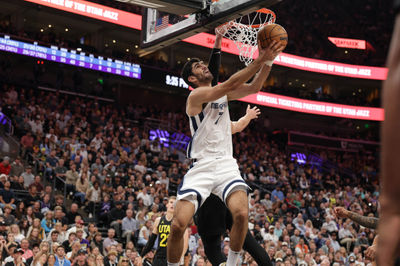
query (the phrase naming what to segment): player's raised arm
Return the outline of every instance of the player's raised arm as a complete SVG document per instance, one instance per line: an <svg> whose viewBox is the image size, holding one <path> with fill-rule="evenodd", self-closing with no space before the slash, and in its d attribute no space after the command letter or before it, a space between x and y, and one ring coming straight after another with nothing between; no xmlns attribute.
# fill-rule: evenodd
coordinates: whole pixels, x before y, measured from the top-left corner
<svg viewBox="0 0 400 266"><path fill-rule="evenodd" d="M206 103L218 99L241 86L260 70L260 69L265 62L271 59L271 56L266 49L261 51L258 58L253 61L250 65L231 76L228 80L214 87L211 87L212 75L207 66L203 62L198 59L192 59L185 64L182 72L182 76L187 83L196 89L192 91L188 98L186 110L187 114L191 116L196 115L201 112L203 103Z"/></svg>
<svg viewBox="0 0 400 266"><path fill-rule="evenodd" d="M251 94L256 93L261 89L264 82L268 77L271 70L273 61L276 57L285 47L281 42L272 41L269 47L265 48L265 52L267 55L267 62L255 76L251 83L246 84L242 84L240 87L233 91L228 94L228 100L236 100Z"/></svg>
<svg viewBox="0 0 400 266"><path fill-rule="evenodd" d="M153 247L158 235L158 226L161 218L159 216L155 221L152 232L146 245L143 249L140 255L142 257L144 257Z"/></svg>
<svg viewBox="0 0 400 266"><path fill-rule="evenodd" d="M218 27L215 31L216 35L214 46L212 50L210 55L208 67L210 71L213 76L212 84L210 85L214 86L218 84L219 78L219 70L221 63L221 45L223 36L222 36L220 30L219 32Z"/></svg>
<svg viewBox="0 0 400 266"><path fill-rule="evenodd" d="M231 124L231 133L234 134L242 131L245 129L252 119L258 118L261 112L260 111L257 107L258 106L255 106L252 108L251 109L249 104L247 107L246 114L247 115L245 115L237 121L232 121Z"/></svg>

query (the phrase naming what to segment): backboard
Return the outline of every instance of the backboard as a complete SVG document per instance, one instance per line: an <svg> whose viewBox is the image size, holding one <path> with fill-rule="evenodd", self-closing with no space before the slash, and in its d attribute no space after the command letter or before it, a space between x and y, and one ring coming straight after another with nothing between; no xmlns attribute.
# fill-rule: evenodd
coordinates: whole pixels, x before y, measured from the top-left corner
<svg viewBox="0 0 400 266"><path fill-rule="evenodd" d="M164 1L156 0L134 0L135 4L140 4L137 2L147 2L142 4L144 6L142 18L141 45L144 55L175 43L198 33L210 30L228 21L235 19L264 7L269 7L283 0L194 0L190 1L174 0L168 0ZM160 7L154 6L154 4L160 5ZM149 5L153 4L153 8Z"/></svg>

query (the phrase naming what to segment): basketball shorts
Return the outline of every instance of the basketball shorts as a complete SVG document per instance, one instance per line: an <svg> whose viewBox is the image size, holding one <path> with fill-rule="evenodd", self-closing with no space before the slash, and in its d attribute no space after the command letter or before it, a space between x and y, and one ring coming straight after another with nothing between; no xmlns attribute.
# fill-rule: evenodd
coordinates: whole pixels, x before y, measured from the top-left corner
<svg viewBox="0 0 400 266"><path fill-rule="evenodd" d="M152 264L154 266L167 266L167 258L165 257L159 257L155 256L155 257Z"/></svg>
<svg viewBox="0 0 400 266"><path fill-rule="evenodd" d="M178 189L177 200L187 200L191 202L195 205L195 212L200 207L211 193L212 193L219 197L222 201L226 203L226 200L231 193L238 190L242 190L246 192L249 188L241 176L236 160L231 157L221 157L223 158L202 159L195 162L193 164L189 171L185 175Z"/></svg>

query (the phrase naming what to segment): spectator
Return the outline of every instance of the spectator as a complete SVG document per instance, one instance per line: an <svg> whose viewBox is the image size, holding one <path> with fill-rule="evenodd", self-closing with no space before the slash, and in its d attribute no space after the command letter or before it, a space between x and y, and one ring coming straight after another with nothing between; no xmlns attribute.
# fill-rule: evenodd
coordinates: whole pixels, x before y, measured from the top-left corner
<svg viewBox="0 0 400 266"><path fill-rule="evenodd" d="M27 166L24 173L23 172L21 176L24 178L24 187L26 188L30 186L34 181L34 175L32 173L32 168L31 166Z"/></svg>
<svg viewBox="0 0 400 266"><path fill-rule="evenodd" d="M7 205L6 204L10 205L11 208L14 209L16 208L15 201L15 197L14 193L10 190L11 184L9 181L6 181L2 190L1 188L0 195L0 207L3 208Z"/></svg>
<svg viewBox="0 0 400 266"><path fill-rule="evenodd" d="M70 168L71 169L67 171L65 177L66 177L66 181L65 179L67 186L67 192L72 193L75 191L75 187L76 183L77 182L79 178L79 174L76 170L76 166L75 164L71 164Z"/></svg>
<svg viewBox="0 0 400 266"><path fill-rule="evenodd" d="M12 261L5 263L5 266L21 266L25 265L25 260L22 254L24 254L24 252L20 247L19 249L15 248L12 257Z"/></svg>
<svg viewBox="0 0 400 266"><path fill-rule="evenodd" d="M54 218L56 223L58 222L62 224L68 224L68 219L65 215L61 206L55 206L54 209Z"/></svg>
<svg viewBox="0 0 400 266"><path fill-rule="evenodd" d="M14 224L16 221L15 216L11 214L13 210L13 209L12 205L8 204L4 205L4 212L3 216L5 224L10 225Z"/></svg>
<svg viewBox="0 0 400 266"><path fill-rule="evenodd" d="M73 224L75 221L76 216L78 216L78 205L76 203L72 203L70 209L70 210L66 215L66 216L68 220L68 224Z"/></svg>
<svg viewBox="0 0 400 266"><path fill-rule="evenodd" d="M137 221L133 218L133 212L131 209L127 209L126 211L126 215L122 220L122 237L126 237L126 243L130 242L133 237L138 229Z"/></svg>
<svg viewBox="0 0 400 266"><path fill-rule="evenodd" d="M21 190L21 191L25 190L24 179L24 178L22 175L20 176L19 177L15 179L15 181L11 183L11 189L15 191L16 190Z"/></svg>
<svg viewBox="0 0 400 266"><path fill-rule="evenodd" d="M31 131L27 131L26 133L27 134L22 137L20 142L22 147L21 148L21 153L24 158L26 158L28 154L32 152L33 151L33 147L34 139L31 133Z"/></svg>
<svg viewBox="0 0 400 266"><path fill-rule="evenodd" d="M88 210L90 218L92 217L92 216L95 212L95 208L101 201L101 189L98 181L95 181L92 187L88 189L87 195L88 205Z"/></svg>
<svg viewBox="0 0 400 266"><path fill-rule="evenodd" d="M75 196L76 197L79 199L79 202L81 206L84 205L85 201L86 194L89 188L89 183L87 175L85 172L81 174L80 178L76 181L75 188L76 189Z"/></svg>
<svg viewBox="0 0 400 266"><path fill-rule="evenodd" d="M95 169L97 169L99 173L102 172L103 168L103 165L101 164L101 160L100 158L96 158L95 163L94 162L91 166L91 172L94 172Z"/></svg>
<svg viewBox="0 0 400 266"><path fill-rule="evenodd" d="M110 251L109 253L108 251L107 257L104 258L104 265L107 266L117 266L118 261L117 259L117 255L118 255L116 251Z"/></svg>
<svg viewBox="0 0 400 266"><path fill-rule="evenodd" d="M349 251L352 244L356 241L355 237L352 232L352 228L351 225L346 225L339 230L339 234L340 244L345 245L346 245L347 251Z"/></svg>
<svg viewBox="0 0 400 266"><path fill-rule="evenodd" d="M48 233L48 237L47 240L50 245L53 245L54 243L59 244L63 242L59 240L59 231L55 230L57 229L52 229L54 230L51 230L49 234ZM55 227L59 227L62 225L58 223L57 222Z"/></svg>
<svg viewBox="0 0 400 266"><path fill-rule="evenodd" d="M24 235L22 234L18 225L16 224L11 224L10 227L9 233L13 234L15 240L19 245L21 242L23 238L24 240Z"/></svg>
<svg viewBox="0 0 400 266"><path fill-rule="evenodd" d="M21 161L20 157L17 157L11 165L11 167L9 175L11 176L15 176L19 177L24 171L24 167Z"/></svg>
<svg viewBox="0 0 400 266"><path fill-rule="evenodd" d="M144 187L142 191L138 193L137 198L138 200L141 199L143 200L143 204L147 207L151 206L152 202L152 198L150 196L148 192L147 187Z"/></svg>
<svg viewBox="0 0 400 266"><path fill-rule="evenodd" d="M276 228L272 225L271 224L268 228L268 234L267 232L264 236L264 241L268 241L268 242L270 241L274 243L276 245L278 244L278 240L279 240L278 236L274 234L274 229Z"/></svg>
<svg viewBox="0 0 400 266"><path fill-rule="evenodd" d="M115 230L117 238L120 238L121 234L121 231L122 221L125 215L125 212L122 207L123 207L123 203L121 201L117 201L116 203L115 201L115 206L110 212L109 216L110 226Z"/></svg>
<svg viewBox="0 0 400 266"><path fill-rule="evenodd" d="M94 236L92 240L91 241L90 245L92 249L93 249L97 248L101 254L102 252L103 254L103 242L101 234L97 232Z"/></svg>
<svg viewBox="0 0 400 266"><path fill-rule="evenodd" d="M117 245L118 242L114 239L115 235L115 230L111 228L108 231L107 236L108 237L104 239L103 244L104 253L105 255L108 251L109 253L110 246L115 245Z"/></svg>
<svg viewBox="0 0 400 266"><path fill-rule="evenodd" d="M54 150L53 149L50 153L50 157L49 155L46 159L46 169L44 173L44 177L46 178L46 177L50 179L51 181L54 177L55 173L55 168L57 167L58 159L56 156L56 151Z"/></svg>
<svg viewBox="0 0 400 266"><path fill-rule="evenodd" d="M56 221L53 216L53 212L49 210L49 211L46 212L45 216L41 222L41 226L44 230L46 235L47 234L53 229L53 228L56 222Z"/></svg>
<svg viewBox="0 0 400 266"><path fill-rule="evenodd" d="M139 233L138 244L140 246L144 246L146 245L149 238L150 234L152 230L152 224L151 220L147 220L144 225L145 226L142 226Z"/></svg>
<svg viewBox="0 0 400 266"><path fill-rule="evenodd" d="M324 228L329 232L331 233L335 231L339 231L338 230L337 226L334 220L331 220L331 219L328 215L325 219L325 221L322 226Z"/></svg>
<svg viewBox="0 0 400 266"><path fill-rule="evenodd" d="M279 186L275 186L277 187L272 191L271 195L272 197L272 202L275 203L277 201L281 201L281 203L284 199L284 195Z"/></svg>
<svg viewBox="0 0 400 266"><path fill-rule="evenodd" d="M41 194L43 192L44 188L42 184L41 177L37 175L37 176L34 177L34 179L33 183L31 183L28 187L29 190L32 186L35 186L37 194Z"/></svg>
<svg viewBox="0 0 400 266"><path fill-rule="evenodd" d="M309 253L309 251L308 247L304 242L304 238L301 237L298 243L295 247L295 253L298 254L300 253L305 254Z"/></svg>
<svg viewBox="0 0 400 266"><path fill-rule="evenodd" d="M87 261L87 256L86 251L82 250L79 250L77 253L77 255L75 259L75 261L73 265L76 266L88 266Z"/></svg>
<svg viewBox="0 0 400 266"><path fill-rule="evenodd" d="M63 180L66 180L66 172L68 171L66 167L64 165L64 159L61 158L57 163L57 167L55 169L55 176ZM60 184L58 180L56 181L57 186L55 186L59 189L61 189L62 185Z"/></svg>
<svg viewBox="0 0 400 266"><path fill-rule="evenodd" d="M40 200L40 198L37 192L37 189L35 185L32 186L31 185L28 191L28 195L25 198L25 205L29 206L33 206L35 203L36 202Z"/></svg>
<svg viewBox="0 0 400 266"><path fill-rule="evenodd" d="M78 254L81 249L81 245L79 240L77 239L75 239L71 246L71 251L66 254L66 258L72 262L74 262L75 261Z"/></svg>
<svg viewBox="0 0 400 266"><path fill-rule="evenodd" d="M9 175L11 170L10 160L8 156L6 156L4 157L2 162L0 162L0 174L2 174Z"/></svg>
<svg viewBox="0 0 400 266"><path fill-rule="evenodd" d="M294 236L293 234L290 238L291 245L295 247L299 242L301 237L300 236L300 231L297 229L294 230Z"/></svg>
<svg viewBox="0 0 400 266"><path fill-rule="evenodd" d="M81 245L81 249L86 250L86 249L89 245L89 241L84 237L84 233L86 236L86 231L85 233L83 229L77 229L76 232L76 237L80 244Z"/></svg>
<svg viewBox="0 0 400 266"><path fill-rule="evenodd" d="M331 240L331 245L333 248L335 252L340 250L340 245L338 241L337 240L337 232L335 231L331 233L331 237L330 242Z"/></svg>
<svg viewBox="0 0 400 266"><path fill-rule="evenodd" d="M64 251L68 253L69 252L71 252L73 244L76 242L76 233L74 232L72 232L68 234L67 239L68 240L65 240L62 244L63 248L64 246ZM80 247L80 244L79 245Z"/></svg>
<svg viewBox="0 0 400 266"><path fill-rule="evenodd" d="M69 236L70 235L68 234L75 233L77 237L77 230L83 230L83 239L87 237L87 233L82 229L84 229L84 222L78 214L76 217L75 215L75 226L72 226L67 232L67 236Z"/></svg>
<svg viewBox="0 0 400 266"><path fill-rule="evenodd" d="M33 254L32 250L29 249L29 243L28 238L27 240L26 238L21 241L21 252L23 252L22 257L22 258L26 260L32 257L33 255Z"/></svg>

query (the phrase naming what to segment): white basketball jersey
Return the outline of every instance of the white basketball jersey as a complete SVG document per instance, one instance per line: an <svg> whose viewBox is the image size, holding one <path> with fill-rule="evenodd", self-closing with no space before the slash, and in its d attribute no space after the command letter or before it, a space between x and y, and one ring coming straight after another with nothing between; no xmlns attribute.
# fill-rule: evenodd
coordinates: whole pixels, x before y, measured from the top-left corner
<svg viewBox="0 0 400 266"><path fill-rule="evenodd" d="M192 138L187 149L187 157L193 159L214 158L231 156L233 155L230 117L229 113L227 96L224 96L219 99L212 102L207 103L202 112L195 116L190 116L189 119Z"/></svg>

